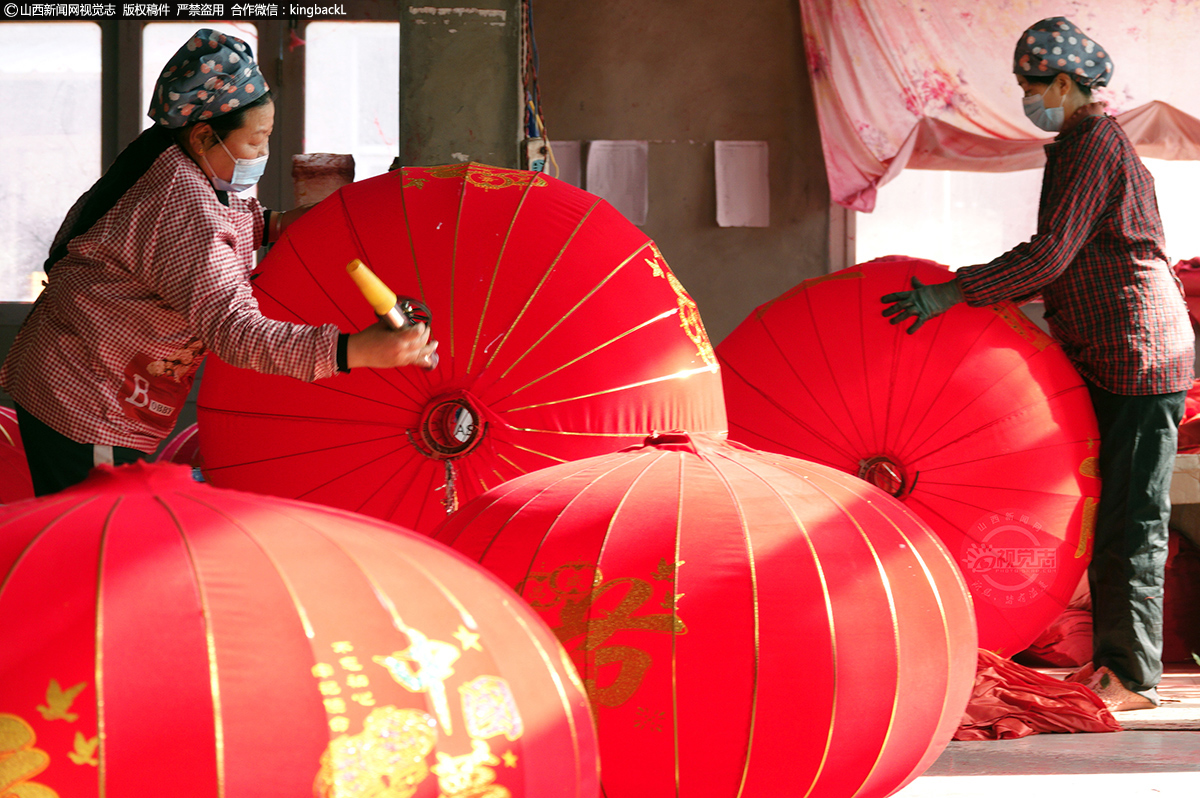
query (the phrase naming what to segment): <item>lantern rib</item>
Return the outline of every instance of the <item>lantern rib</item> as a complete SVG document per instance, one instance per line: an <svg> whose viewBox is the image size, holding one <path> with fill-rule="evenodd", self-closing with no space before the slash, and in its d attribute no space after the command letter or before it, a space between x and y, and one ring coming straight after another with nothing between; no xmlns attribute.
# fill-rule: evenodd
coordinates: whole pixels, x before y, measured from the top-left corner
<svg viewBox="0 0 1200 798"><path fill-rule="evenodd" d="M867 406L873 410L868 415L871 433L868 453L879 451L884 444L880 441L886 441L887 417L886 411L884 415L884 435L881 437L877 424L875 405L872 394L872 386L874 382L871 378L871 356L867 349L867 313L861 313L858 318L859 332L859 348L861 372L864 376L864 391ZM864 300L864 283L860 281L853 284L859 295L859 307L865 307Z"/></svg>
<svg viewBox="0 0 1200 798"><path fill-rule="evenodd" d="M437 480L438 471L433 469L427 469L428 473L428 486L424 492L426 496L432 494L436 489L433 483ZM429 502L421 502L414 522L414 526L420 526L422 520L425 514L430 508ZM415 486L415 479L410 482L409 491ZM400 506L398 500L396 506ZM407 495L408 491L404 493Z"/></svg>
<svg viewBox="0 0 1200 798"><path fill-rule="evenodd" d="M344 190L336 192L343 214L343 218L347 229L354 239L357 251L363 259L370 263L374 260L367 256L367 248L355 226L353 217L350 213ZM386 371L401 374L412 389L421 390L414 379L415 373L412 369L394 369ZM403 393L401 389L385 377L385 370L371 369L371 373L394 389ZM418 271L418 292L424 295ZM401 187L401 200L403 205L403 191ZM343 315L349 321L347 314L342 310Z"/></svg>
<svg viewBox="0 0 1200 798"><path fill-rule="evenodd" d="M749 775L750 763L752 756L758 706L758 697L760 685L761 657L759 590L756 561L748 523L738 492L734 490L726 474L713 463L711 456L705 454L700 457L724 486L728 496L737 512L744 545L749 567L753 612L754 657L750 718L743 764L743 771L736 798L743 796ZM762 481L760 477L743 464L730 457L724 457L731 467L736 467Z"/></svg>
<svg viewBox="0 0 1200 798"><path fill-rule="evenodd" d="M501 339L495 350L484 366L485 370L490 367L513 331L520 323L531 305L540 292L565 253L593 212L603 200L596 198L596 200L581 217L575 227L564 242L560 250L543 273L537 285L526 300L523 306Z"/></svg>
<svg viewBox="0 0 1200 798"><path fill-rule="evenodd" d="M501 380L505 377L525 358L592 297L601 289L639 254L652 243L648 240L642 244L597 283L573 306L568 310L556 321L522 354L513 360L501 375ZM501 340L501 345L505 342Z"/></svg>
<svg viewBox="0 0 1200 798"><path fill-rule="evenodd" d="M546 666L551 678L569 727L574 755L576 776L575 781L575 798L581 798L580 786L583 782L582 775L582 757L580 751L579 731L576 724L572 707L562 680L562 676L549 655L538 636L522 616L514 612L512 616L526 633L529 640L533 642L539 655ZM599 765L597 759L597 777L599 777Z"/></svg>
<svg viewBox="0 0 1200 798"><path fill-rule="evenodd" d="M97 497L88 497L82 500L71 497L48 496L41 499L37 505L28 506L26 512L10 517L0 528L2 534L5 525L17 523L36 513L44 512L50 504L60 504L65 505L66 509L45 524L42 530L37 533L14 560L11 567L0 581L0 595L2 595L12 575L28 553L40 538L61 520L70 514L90 504ZM14 505L6 505L7 510Z"/></svg>
<svg viewBox="0 0 1200 798"><path fill-rule="evenodd" d="M755 479L784 506L803 538L813 562L822 591L828 627L832 668L833 687L830 699L830 719L825 745L820 762L807 789L802 798L807 798L812 792L824 771L832 745L838 705L839 684L838 675L838 653L836 627L833 613L832 598L822 562L805 524L789 501L785 500L776 487L762 475L750 469L745 469ZM722 452L720 456L732 462L736 462L727 454ZM786 466L776 464L777 467L787 470Z"/></svg>
<svg viewBox="0 0 1200 798"><path fill-rule="evenodd" d="M468 189L468 181L467 176L473 164L468 164L463 176L463 181L459 196L458 211L455 220L454 236L450 259L449 276L449 285L450 299L449 303L450 351L452 375L458 370L454 367L455 360L455 311L457 260L459 240L464 207Z"/></svg>
<svg viewBox="0 0 1200 798"><path fill-rule="evenodd" d="M1025 454L1037 452L1054 452L1065 448L1074 449L1086 444L1082 439L1072 441L1058 441L1051 443L1027 447L1015 452L1001 452L994 454L987 454L967 460L961 460L933 466L927 466L921 469L921 474L926 475L935 471L994 460L1001 460L1016 454ZM939 452L946 447L942 447L937 450L922 454L923 459Z"/></svg>
<svg viewBox="0 0 1200 798"><path fill-rule="evenodd" d="M674 559L672 567L672 611L673 615L671 627L671 671L674 759L674 773L676 798L680 798L681 789L679 716L678 673L678 625L676 621L678 614L677 597L680 593L679 588L679 568L682 563L681 554L681 540L683 529L683 510L685 491L684 469L685 463L681 456L678 460L677 501Z"/></svg>
<svg viewBox="0 0 1200 798"><path fill-rule="evenodd" d="M533 449L510 441L506 441L507 444L519 450L551 460L557 464L568 462L568 460L555 456L547 452ZM516 464L504 458L508 462L516 468ZM525 473L527 469L519 469L521 473Z"/></svg>
<svg viewBox="0 0 1200 798"><path fill-rule="evenodd" d="M513 214L496 260L480 314L477 328L468 361L467 374L474 373L474 361L479 345L480 340L501 265L517 219L521 212L535 184L536 180L529 180L525 185L518 205Z"/></svg>
<svg viewBox="0 0 1200 798"><path fill-rule="evenodd" d="M397 439L398 435L387 435L380 437L346 443L341 443L323 447L264 458L214 466L204 465L204 471L217 471L272 462L281 460L346 449L362 445ZM366 464L361 464L351 470L356 470ZM336 479L345 474L341 474L332 479ZM389 453L403 450L402 448Z"/></svg>
<svg viewBox="0 0 1200 798"><path fill-rule="evenodd" d="M98 762L97 769L99 798L104 798L107 794L107 734L104 695L104 661L103 654L104 632L104 555L112 519L117 509L122 503L124 497L118 496L110 507L100 531L98 548L96 597L94 673L97 712ZM219 785L221 772L218 770ZM77 506L83 507L86 503Z"/></svg>
<svg viewBox="0 0 1200 798"><path fill-rule="evenodd" d="M653 434L653 430L643 429L626 432L604 432L586 431L552 430L520 427L505 423L508 428L518 432L552 435L607 438L633 438L644 437Z"/></svg>
<svg viewBox="0 0 1200 798"><path fill-rule="evenodd" d="M810 480L810 484L826 498L851 523L870 552L874 561L880 581L887 599L891 620L893 647L893 652L897 666L897 682L894 689L888 724L882 743L878 746L875 761L859 786L859 791L865 785L878 766L894 730L899 700L899 666L901 659L898 617L893 590L886 570L874 544L862 527L858 519L829 492L815 482Z"/></svg>
<svg viewBox="0 0 1200 798"><path fill-rule="evenodd" d="M818 321L813 307L811 292L805 291L802 295L802 299L815 333L819 352L829 374L834 391L847 417L853 418L854 414L850 407L842 387L842 382L835 377L836 372L830 359L830 354L822 334L822 326ZM855 423L849 426L857 433L859 450L868 451L868 443Z"/></svg>
<svg viewBox="0 0 1200 798"><path fill-rule="evenodd" d="M856 463L860 458L850 452L855 446L841 429L841 425L835 423L799 372L767 324L765 318L759 322L764 332L801 388L805 391L812 403L829 422L828 428L837 432L844 443L845 447L839 445L813 427L804 422L774 397L767 394L756 384L749 380L726 360L721 367L738 376L744 384L778 410L780 413L814 437L841 454L850 462Z"/></svg>
<svg viewBox="0 0 1200 798"><path fill-rule="evenodd" d="M202 409L212 412L246 416L251 417L278 418L341 423L381 423L379 422L363 422L353 419L331 419L326 416L309 416L286 414L269 413L258 411L232 410L202 405ZM374 397L342 390L320 382L306 384L312 387L332 392L355 399L374 403L389 409L415 413L420 413L421 407L417 405L407 407L383 401ZM402 396L409 400L413 397L401 391L399 387L388 383Z"/></svg>
<svg viewBox="0 0 1200 798"><path fill-rule="evenodd" d="M986 430L1006 423L1015 418L1029 414L1030 409L1043 407L1050 402L1076 390L1086 390L1081 386L1046 396L1045 401L1034 402L1015 409L1005 415L993 418L931 450L923 452L915 457L926 457L940 452ZM1004 380L1013 371L1010 371L998 379L996 383L990 386L981 394L962 406L958 412L946 421L948 422L961 415L970 404L979 400L982 396ZM928 443L940 430L935 430L913 448L918 449Z"/></svg>
<svg viewBox="0 0 1200 798"><path fill-rule="evenodd" d="M497 399L496 402L503 401L520 392L574 365L580 361L655 323L667 318L678 315L679 311L676 307L655 316L636 325L549 371L522 386L515 389L505 396Z"/></svg>
<svg viewBox="0 0 1200 798"><path fill-rule="evenodd" d="M944 684L948 686L952 684L953 652L950 625L943 596L938 587L938 583L925 558L918 549L913 540L896 521L894 517L881 511L880 506L872 503L870 508L902 538L907 549L915 559L925 577L925 581L930 590L935 601L941 622L945 647L946 670ZM969 596L969 591L958 565L949 555L944 546L935 546L935 550L941 555L943 570L953 574L962 591L962 595ZM938 716L938 726L945 717L951 696L948 690L942 689L943 703ZM823 477L815 474L811 479L815 486L818 480L825 481ZM911 770L902 783L907 782L909 776L914 775ZM917 767L921 767L921 760L917 760ZM863 783L870 780L870 772ZM931 742L931 747L936 741L935 737ZM893 721L896 713L893 709Z"/></svg>
<svg viewBox="0 0 1200 798"><path fill-rule="evenodd" d="M214 743L216 760L217 798L225 798L226 788L224 730L220 684L216 653L216 647L211 609L194 551L180 520L172 508L158 495L154 499L162 505L173 522L186 552L194 581L194 586L200 599L200 608L205 630L206 651L208 658L211 697L213 702L214 722Z"/></svg>
<svg viewBox="0 0 1200 798"><path fill-rule="evenodd" d="M695 374L711 372L714 368L705 366L662 376L584 394L509 409L501 412L512 413L572 402L620 392L672 380L685 378Z"/></svg>
<svg viewBox="0 0 1200 798"><path fill-rule="evenodd" d="M998 384L1014 370L1011 370L992 382L968 401L955 400L954 405L958 410L935 425L935 429L919 444L913 444L913 439L953 381L947 378L928 400L922 402L923 407L918 417L909 424L909 414L916 405L915 393L909 395L901 427L908 430L907 438L896 446L897 452L906 453L917 449L938 431L960 415L965 407L978 399ZM976 331L977 335L970 345L965 347L958 361L946 371L952 377L959 372L960 368L973 353L985 334L995 324L993 320ZM914 381L914 385L919 383L937 348L937 338L941 335L944 325L939 323L934 330L935 336L925 353L920 372ZM913 459L906 454L901 454L907 459ZM904 334L897 331L897 336Z"/></svg>
<svg viewBox="0 0 1200 798"><path fill-rule="evenodd" d="M326 287L319 281L311 268L289 237L282 240L274 246L278 246L285 243L313 283L334 309L340 313L344 321L349 325L353 324L351 317L333 298ZM297 318L303 320L302 316L269 292L256 284L257 288L270 299ZM358 250L362 254L361 241ZM357 233L354 233L356 243L358 240ZM341 206L345 212L344 199Z"/></svg>
<svg viewBox="0 0 1200 798"><path fill-rule="evenodd" d="M428 306L428 298L423 283L421 271L416 252L415 242L412 232L411 222L408 215L407 198L404 190L403 169L396 170L400 184L399 194L406 235L412 259L412 264L415 275L421 301Z"/></svg>

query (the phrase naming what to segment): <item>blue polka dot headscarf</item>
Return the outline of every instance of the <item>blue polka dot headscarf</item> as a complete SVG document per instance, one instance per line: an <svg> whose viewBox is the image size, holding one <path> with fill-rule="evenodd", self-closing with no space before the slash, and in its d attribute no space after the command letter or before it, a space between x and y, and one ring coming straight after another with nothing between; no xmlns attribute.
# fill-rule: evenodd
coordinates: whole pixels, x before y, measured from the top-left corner
<svg viewBox="0 0 1200 798"><path fill-rule="evenodd" d="M228 113L256 100L267 92L268 88L248 44L237 37L209 29L199 29L168 61L154 88L148 115L161 127L178 128L197 121L202 121Z"/></svg>
<svg viewBox="0 0 1200 798"><path fill-rule="evenodd" d="M1112 77L1113 65L1106 50L1088 36L1075 24L1061 16L1041 20L1023 33L1017 44L1014 56L1014 71L1015 75L1049 77L1061 72L1068 73L1077 83L1089 88L1106 86Z"/></svg>

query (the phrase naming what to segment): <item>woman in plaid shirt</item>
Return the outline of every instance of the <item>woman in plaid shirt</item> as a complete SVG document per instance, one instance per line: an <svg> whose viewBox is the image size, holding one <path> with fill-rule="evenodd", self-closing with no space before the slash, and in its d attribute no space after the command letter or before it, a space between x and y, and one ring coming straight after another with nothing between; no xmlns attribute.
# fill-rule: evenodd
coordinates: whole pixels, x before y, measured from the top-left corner
<svg viewBox="0 0 1200 798"><path fill-rule="evenodd" d="M204 355L210 349L232 365L313 381L354 367L387 368L410 365L432 365L436 346L424 324L396 332L380 324L349 336L332 325L313 327L267 319L260 314L249 284L255 250L276 238L305 208L281 214L266 210L254 199L237 197L262 175L275 108L249 46L235 37L202 28L170 59L158 81L148 114L157 123L140 135L68 213L46 263L49 281L24 323L0 371L0 385L14 397L36 493L43 496L83 480L94 464L131 462L153 452L172 429Z"/></svg>
<svg viewBox="0 0 1200 798"><path fill-rule="evenodd" d="M989 263L963 268L947 283L927 287L914 280L914 291L884 296L893 324L915 317L909 332L960 301L977 307L1008 298L1020 302L1042 295L1048 325L1087 383L1099 423L1102 493L1097 513L1089 578L1093 607L1093 661L1072 678L1094 688L1111 710L1149 708L1159 704L1155 688L1161 677L1162 617L1170 482L1186 391L1193 385L1194 339L1180 285L1165 255L1163 232L1152 179L1119 124L1091 100L1091 89L1109 81L1113 66L1105 50L1070 21L1059 16L1041 21L1022 34L1014 58L1014 74L1023 91L1026 114L1035 125L1060 134L1048 145L1036 236Z"/></svg>

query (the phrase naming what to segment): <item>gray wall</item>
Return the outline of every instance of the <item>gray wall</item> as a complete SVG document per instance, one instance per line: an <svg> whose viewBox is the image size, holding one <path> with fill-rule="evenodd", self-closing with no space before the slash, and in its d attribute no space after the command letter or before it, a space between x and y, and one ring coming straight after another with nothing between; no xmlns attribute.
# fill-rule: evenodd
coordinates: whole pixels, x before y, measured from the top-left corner
<svg viewBox="0 0 1200 798"><path fill-rule="evenodd" d="M649 139L649 211L644 231L653 238L699 307L710 337L717 344L759 304L771 299L802 280L828 272L829 197L811 89L807 75L798 3L793 0L657 0L607 0L587 3L576 0L534 0L534 27L540 54L540 84L548 134L552 140ZM770 228L719 228L715 222L714 140L767 140L770 149L771 223Z"/></svg>

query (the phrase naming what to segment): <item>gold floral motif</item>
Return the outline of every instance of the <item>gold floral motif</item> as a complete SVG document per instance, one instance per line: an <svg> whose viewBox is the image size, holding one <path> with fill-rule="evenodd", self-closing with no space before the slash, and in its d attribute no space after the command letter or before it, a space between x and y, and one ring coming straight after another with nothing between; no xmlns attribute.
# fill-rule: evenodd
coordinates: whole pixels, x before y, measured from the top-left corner
<svg viewBox="0 0 1200 798"><path fill-rule="evenodd" d="M487 190L530 186L539 187L549 185L540 173L521 170L512 170L471 162L467 163L444 165L429 167L425 171L430 178L441 179L463 179L469 185ZM414 179L413 183L424 183L423 179ZM406 183L401 187L409 187L410 183ZM423 185L412 185L420 189Z"/></svg>
<svg viewBox="0 0 1200 798"><path fill-rule="evenodd" d="M1013 304L1008 302L996 305L991 309L1009 326L1039 351L1044 350L1053 343L1053 339L1040 328L1035 325Z"/></svg>
<svg viewBox="0 0 1200 798"><path fill-rule="evenodd" d="M696 345L698 353L705 364L710 367L718 367L715 353L702 322L697 305L674 274L670 270L655 243L648 242L654 258L643 259L651 268L652 276L665 278L676 296L681 327L689 339Z"/></svg>
<svg viewBox="0 0 1200 798"><path fill-rule="evenodd" d="M523 735L524 725L515 698L507 681L499 676L482 675L465 684L459 686L462 708L466 723L467 734L473 738L489 739L503 734L510 741L514 741Z"/></svg>
<svg viewBox="0 0 1200 798"><path fill-rule="evenodd" d="M21 717L6 713L0 713L0 796L15 796L19 798L58 798L58 793L52 789L30 780L45 771L50 763L50 756L44 751L34 747L36 736L32 727Z"/></svg>
<svg viewBox="0 0 1200 798"><path fill-rule="evenodd" d="M69 711L72 704L80 692L87 686L83 681L63 691L56 679L50 679L46 694L46 705L38 705L36 708L45 720L64 720L71 723L78 719L78 714Z"/></svg>
<svg viewBox="0 0 1200 798"><path fill-rule="evenodd" d="M453 757L441 752L437 753L437 764L433 766L432 771L438 778L441 798L510 798L511 793L507 788L494 784L496 773L492 766L500 765L501 760L492 753L487 742L475 738L472 742L472 753L460 756Z"/></svg>
<svg viewBox="0 0 1200 798"><path fill-rule="evenodd" d="M387 706L374 709L364 721L362 733L353 736L341 735L330 742L320 761L320 768L314 783L314 795L318 798L410 798L430 773L426 760L437 741L436 720L426 712Z"/></svg>
<svg viewBox="0 0 1200 798"><path fill-rule="evenodd" d="M1086 457L1081 463L1079 470L1080 474L1086 477L1100 478L1099 466L1097 457Z"/></svg>

